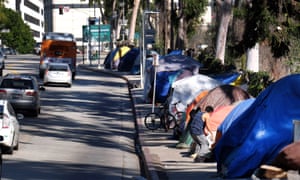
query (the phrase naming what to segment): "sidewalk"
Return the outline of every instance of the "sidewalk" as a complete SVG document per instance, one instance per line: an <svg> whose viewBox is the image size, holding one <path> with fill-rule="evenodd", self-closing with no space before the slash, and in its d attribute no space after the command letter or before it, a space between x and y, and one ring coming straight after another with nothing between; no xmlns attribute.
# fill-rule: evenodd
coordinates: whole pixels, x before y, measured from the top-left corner
<svg viewBox="0 0 300 180"><path fill-rule="evenodd" d="M216 168L216 163L194 163L192 158L188 157L188 149L176 149L175 147L179 140L172 139L172 129L167 132L163 129L159 129L154 131L148 130L144 125L144 116L152 110L152 104L145 103L143 96L143 89L139 88L140 84L140 75L126 75L128 73L116 72L100 68L95 64L80 65L87 68L104 72L121 77L128 81L130 92L132 99L136 116L137 126L137 140L141 150L140 154L145 170L145 178L149 180L180 180L184 179L195 180L203 179L204 180L217 179Z"/></svg>

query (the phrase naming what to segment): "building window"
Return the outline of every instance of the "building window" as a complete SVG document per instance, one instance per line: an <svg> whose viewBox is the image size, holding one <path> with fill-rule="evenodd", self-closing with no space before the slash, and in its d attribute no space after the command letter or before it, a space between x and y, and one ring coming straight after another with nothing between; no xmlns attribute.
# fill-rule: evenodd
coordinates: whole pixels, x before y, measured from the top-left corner
<svg viewBox="0 0 300 180"><path fill-rule="evenodd" d="M24 0L24 5L28 7L34 11L38 13L39 13L39 7L32 3L28 0Z"/></svg>
<svg viewBox="0 0 300 180"><path fill-rule="evenodd" d="M35 37L40 38L41 36L39 31L31 30L32 31L32 35Z"/></svg>
<svg viewBox="0 0 300 180"><path fill-rule="evenodd" d="M34 24L38 26L40 26L40 20L37 19L25 13L24 16L24 20L33 24Z"/></svg>

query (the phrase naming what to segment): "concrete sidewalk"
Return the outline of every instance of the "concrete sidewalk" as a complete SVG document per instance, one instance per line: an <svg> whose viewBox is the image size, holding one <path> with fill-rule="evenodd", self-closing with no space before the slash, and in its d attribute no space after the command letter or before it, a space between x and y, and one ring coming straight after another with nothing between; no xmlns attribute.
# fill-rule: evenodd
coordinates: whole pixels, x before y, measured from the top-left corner
<svg viewBox="0 0 300 180"><path fill-rule="evenodd" d="M117 72L109 70L106 70L96 64L82 64L79 66L86 68L111 74L124 79L128 82L129 88L133 103L137 126L137 130L139 149L141 150L140 155L144 168L146 179L151 180L180 180L184 179L195 180L203 179L207 180L212 179L217 179L216 167L216 163L194 163L192 158L188 157L188 149L176 149L175 147L179 140L172 139L173 132L171 129L166 133L164 129L160 129L153 131L147 129L144 124L144 118L147 113L151 112L152 108L152 104L146 103L145 102L143 94L143 90L140 86L140 75L128 75L128 73Z"/></svg>

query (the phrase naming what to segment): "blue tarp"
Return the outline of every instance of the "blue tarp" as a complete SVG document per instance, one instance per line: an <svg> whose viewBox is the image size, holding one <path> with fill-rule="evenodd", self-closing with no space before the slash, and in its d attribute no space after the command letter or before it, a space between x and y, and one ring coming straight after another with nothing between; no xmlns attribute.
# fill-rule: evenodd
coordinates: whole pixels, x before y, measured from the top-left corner
<svg viewBox="0 0 300 180"><path fill-rule="evenodd" d="M170 89L173 82L180 79L193 75L198 74L200 66L202 68L202 64L190 57L182 55L167 55L165 56L161 56L159 59L159 65L157 68L156 91L155 98L155 102L162 103L164 103L168 97L168 93ZM146 76L150 77L154 77L154 69L153 65L150 71L149 70L149 75ZM149 91L148 96L152 96ZM152 82L152 79L148 82Z"/></svg>
<svg viewBox="0 0 300 180"><path fill-rule="evenodd" d="M213 75L209 76L223 83L224 84L229 84L234 82L240 75L240 73L236 72L231 72L233 73L228 73Z"/></svg>
<svg viewBox="0 0 300 180"><path fill-rule="evenodd" d="M274 159L282 148L289 144L293 141L293 120L300 119L300 112L298 108L300 105L300 75L290 75L279 80L271 85L261 93L247 110L239 116L234 121L218 142L215 149L218 171L224 178L243 178L250 177L259 166L263 164L270 164Z"/></svg>
<svg viewBox="0 0 300 180"><path fill-rule="evenodd" d="M104 68L107 69L111 69L111 62L114 57L118 51L118 48L117 48L113 50L108 53L105 59L103 65L104 63Z"/></svg>
<svg viewBox="0 0 300 180"><path fill-rule="evenodd" d="M124 55L118 60L118 63L114 63L116 66L117 64L117 70L121 72L134 72L133 67L134 69L134 64L138 62L139 64L139 60L137 60L138 57L140 52L139 48L132 48ZM113 60L118 52L120 48L121 47L116 47L118 48L113 49L106 57L104 61L104 65L105 69L112 69Z"/></svg>

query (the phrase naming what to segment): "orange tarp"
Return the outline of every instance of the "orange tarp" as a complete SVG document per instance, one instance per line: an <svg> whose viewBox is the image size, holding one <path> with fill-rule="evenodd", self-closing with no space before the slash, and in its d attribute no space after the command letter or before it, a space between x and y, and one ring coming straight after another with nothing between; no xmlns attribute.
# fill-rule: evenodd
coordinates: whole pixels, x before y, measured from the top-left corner
<svg viewBox="0 0 300 180"><path fill-rule="evenodd" d="M218 108L211 113L210 118L206 121L206 125L204 129L205 133L208 133L209 131L214 132L216 132L219 125L223 122L226 117L233 109L236 105L236 102L235 104L224 106Z"/></svg>
<svg viewBox="0 0 300 180"><path fill-rule="evenodd" d="M190 120L190 113L194 108L200 101L201 99L207 95L209 91L207 90L205 90L200 93L199 94L190 105L189 104L186 110L186 124L185 122L186 126L189 122Z"/></svg>

